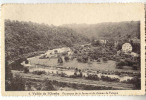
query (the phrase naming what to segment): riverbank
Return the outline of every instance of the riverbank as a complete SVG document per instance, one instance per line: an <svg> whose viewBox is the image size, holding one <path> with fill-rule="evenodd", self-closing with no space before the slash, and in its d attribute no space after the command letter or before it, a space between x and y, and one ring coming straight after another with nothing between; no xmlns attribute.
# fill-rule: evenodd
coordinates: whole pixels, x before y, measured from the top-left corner
<svg viewBox="0 0 146 100"><path fill-rule="evenodd" d="M51 81L57 85L58 83L58 85L61 84L66 84L65 86L71 87L75 87L73 88L77 87L76 89L78 88L83 89L84 87L88 87L95 90L110 90L108 89L113 90L132 90L134 86L131 84L122 83L116 82L106 82L99 80L101 81L95 81L93 80L91 81L79 78L68 78L55 76L49 75L36 75L28 73L27 74L19 72L20 71L12 71L13 74L17 76L18 75L24 78L24 79L36 81L42 81L46 80L46 79ZM79 85L77 86L72 86L74 85Z"/></svg>

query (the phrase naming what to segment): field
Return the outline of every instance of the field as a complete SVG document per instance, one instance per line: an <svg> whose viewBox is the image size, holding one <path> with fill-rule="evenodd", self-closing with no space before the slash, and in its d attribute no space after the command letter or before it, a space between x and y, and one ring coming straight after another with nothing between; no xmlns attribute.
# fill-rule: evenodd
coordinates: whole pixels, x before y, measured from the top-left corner
<svg viewBox="0 0 146 100"><path fill-rule="evenodd" d="M48 66L52 66L56 67L57 66L67 68L71 67L69 68L77 68L83 70L88 69L86 70L90 69L88 70L94 70L98 71L96 70L105 71L111 71L126 72L124 71L129 72L133 72L137 73L140 71L138 70L133 70L128 67L127 69L126 67L123 69L117 69L116 66L116 61L109 60L105 63L106 62L99 62L85 63L81 63L79 62L75 59L71 61L67 62L64 61L63 65L59 65L57 62L57 58L47 59L39 59L39 56L35 56L37 57L28 58L28 60L29 60L31 64L36 65L36 64L46 66L46 67Z"/></svg>

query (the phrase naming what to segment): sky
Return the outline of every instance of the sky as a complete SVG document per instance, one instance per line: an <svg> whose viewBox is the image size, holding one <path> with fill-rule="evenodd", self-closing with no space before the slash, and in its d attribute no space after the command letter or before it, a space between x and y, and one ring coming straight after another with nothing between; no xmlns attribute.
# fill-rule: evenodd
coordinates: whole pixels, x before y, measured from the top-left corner
<svg viewBox="0 0 146 100"><path fill-rule="evenodd" d="M133 3L129 4L37 4L39 5L33 4L7 4L2 6L2 15L4 19L16 20L21 21L30 21L38 23L43 23L51 25L52 24L58 26L58 25L67 24L80 24L84 23L89 24L93 24L105 22L112 22L131 21L138 21L144 16L143 13L143 7L145 7L141 4L139 3L131 4Z"/></svg>

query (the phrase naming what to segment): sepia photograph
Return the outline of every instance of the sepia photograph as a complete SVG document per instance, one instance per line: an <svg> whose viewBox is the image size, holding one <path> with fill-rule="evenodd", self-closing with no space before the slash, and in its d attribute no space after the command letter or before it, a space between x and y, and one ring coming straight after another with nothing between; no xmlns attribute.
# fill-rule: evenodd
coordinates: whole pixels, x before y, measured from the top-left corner
<svg viewBox="0 0 146 100"><path fill-rule="evenodd" d="M2 91L4 95L28 95L33 94L33 91L39 93L52 91L56 93L61 93L68 94L71 92L79 92L79 95L83 95L86 91L90 95L100 95L99 91L105 95L141 95L145 93L145 27L145 17L144 4L137 3L133 4L6 4L2 6L2 39L3 46L2 53Z"/></svg>

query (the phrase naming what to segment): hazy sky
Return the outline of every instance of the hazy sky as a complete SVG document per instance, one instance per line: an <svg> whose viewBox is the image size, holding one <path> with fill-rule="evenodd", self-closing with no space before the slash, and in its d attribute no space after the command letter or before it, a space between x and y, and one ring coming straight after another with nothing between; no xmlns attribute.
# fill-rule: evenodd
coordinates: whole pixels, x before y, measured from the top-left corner
<svg viewBox="0 0 146 100"><path fill-rule="evenodd" d="M4 12L4 18L7 19L23 21L30 21L40 23L51 24L55 25L70 24L74 23L79 24L83 23L90 24L94 24L104 22L111 22L130 21L137 21L141 19L142 16L143 18L142 8L143 10L143 5L139 3L140 4L134 4L130 3L132 4L47 4L42 4L38 5L34 4L29 5L19 4L3 5L2 9Z"/></svg>

